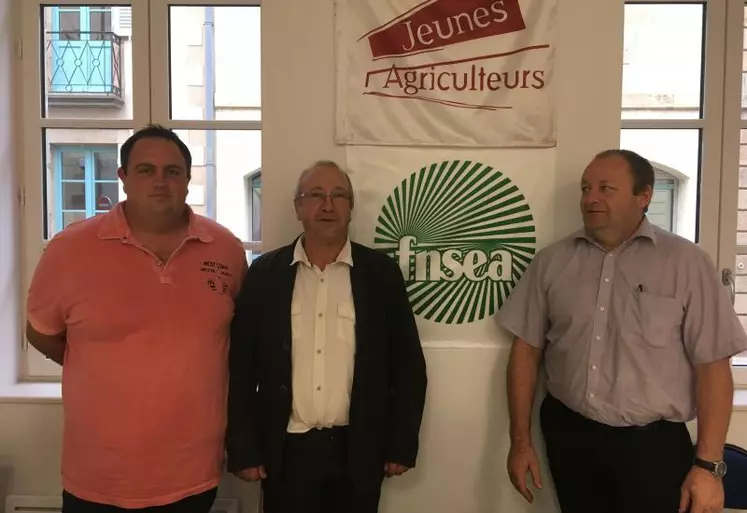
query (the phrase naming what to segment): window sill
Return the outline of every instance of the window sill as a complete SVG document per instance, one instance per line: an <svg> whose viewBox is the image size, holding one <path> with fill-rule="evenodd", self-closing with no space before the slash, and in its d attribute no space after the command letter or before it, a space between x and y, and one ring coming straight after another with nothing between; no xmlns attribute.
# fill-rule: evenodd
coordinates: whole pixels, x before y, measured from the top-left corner
<svg viewBox="0 0 747 513"><path fill-rule="evenodd" d="M747 388L742 386L737 385L735 389L733 403L733 411L740 411L747 412Z"/></svg>
<svg viewBox="0 0 747 513"><path fill-rule="evenodd" d="M118 95L114 93L107 94L107 93L96 94L92 93L50 93L48 96L48 103L49 107L72 107L95 108L113 108L122 109L124 106L124 100Z"/></svg>
<svg viewBox="0 0 747 513"><path fill-rule="evenodd" d="M0 385L0 403L61 403L61 383L57 382L42 383L40 382L33 383L29 382L26 383L18 383L7 385Z"/></svg>

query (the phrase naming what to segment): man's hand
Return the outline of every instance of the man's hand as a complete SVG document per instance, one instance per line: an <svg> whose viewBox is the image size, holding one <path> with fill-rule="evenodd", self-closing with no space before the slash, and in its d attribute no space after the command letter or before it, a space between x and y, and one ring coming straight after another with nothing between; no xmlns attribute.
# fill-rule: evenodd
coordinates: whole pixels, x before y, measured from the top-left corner
<svg viewBox="0 0 747 513"><path fill-rule="evenodd" d="M509 454L507 464L509 476L512 483L516 490L520 492L529 503L533 503L533 495L527 484L527 472L531 473L533 484L538 489L542 489L542 485L537 457L534 449L531 444L512 444Z"/></svg>
<svg viewBox="0 0 747 513"><path fill-rule="evenodd" d="M704 469L693 467L687 476L681 488L681 498L680 502L679 513L684 513L690 507L690 513L719 513L723 510L724 504L724 492L722 482Z"/></svg>
<svg viewBox="0 0 747 513"><path fill-rule="evenodd" d="M386 463L385 468L385 473L386 477L398 476L403 474L410 469L406 466L395 463Z"/></svg>
<svg viewBox="0 0 747 513"><path fill-rule="evenodd" d="M266 472L264 466L258 466L245 469L234 473L237 477L245 481L249 482L253 482L261 480L267 478Z"/></svg>

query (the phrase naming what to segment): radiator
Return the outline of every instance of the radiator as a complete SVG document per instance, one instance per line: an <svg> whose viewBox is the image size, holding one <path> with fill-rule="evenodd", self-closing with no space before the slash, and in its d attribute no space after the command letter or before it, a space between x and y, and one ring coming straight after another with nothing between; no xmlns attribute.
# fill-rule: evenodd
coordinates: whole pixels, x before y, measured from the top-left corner
<svg viewBox="0 0 747 513"><path fill-rule="evenodd" d="M61 513L61 496L41 496L11 495L6 498L5 507L5 513ZM239 500L235 498L217 498L210 513L240 513Z"/></svg>

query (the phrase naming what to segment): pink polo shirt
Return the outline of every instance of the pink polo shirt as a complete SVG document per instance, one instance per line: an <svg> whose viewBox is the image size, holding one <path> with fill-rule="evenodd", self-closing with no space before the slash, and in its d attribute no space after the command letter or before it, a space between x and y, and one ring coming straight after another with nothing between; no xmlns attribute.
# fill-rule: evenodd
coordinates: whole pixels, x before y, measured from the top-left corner
<svg viewBox="0 0 747 513"><path fill-rule="evenodd" d="M49 335L67 332L62 381L64 420L62 475L64 489L81 499L128 508L139 508L167 504L217 486L222 473L226 412L228 339L235 298L247 267L242 243L221 225L190 212L188 236L165 265L133 238L120 203L110 212L72 225L50 241L35 271L28 295L28 320L37 331Z"/></svg>

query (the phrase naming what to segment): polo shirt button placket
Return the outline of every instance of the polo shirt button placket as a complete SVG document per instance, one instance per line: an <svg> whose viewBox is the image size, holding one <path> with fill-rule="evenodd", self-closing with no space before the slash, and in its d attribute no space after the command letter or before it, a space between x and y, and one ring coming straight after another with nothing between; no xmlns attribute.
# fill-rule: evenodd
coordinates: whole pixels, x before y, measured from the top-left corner
<svg viewBox="0 0 747 513"><path fill-rule="evenodd" d="M165 271L165 263L160 260L156 260L156 267L157 267L160 279L160 283L164 284L168 284L172 283L172 282L168 275Z"/></svg>

